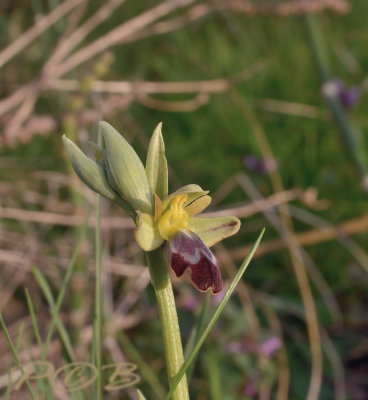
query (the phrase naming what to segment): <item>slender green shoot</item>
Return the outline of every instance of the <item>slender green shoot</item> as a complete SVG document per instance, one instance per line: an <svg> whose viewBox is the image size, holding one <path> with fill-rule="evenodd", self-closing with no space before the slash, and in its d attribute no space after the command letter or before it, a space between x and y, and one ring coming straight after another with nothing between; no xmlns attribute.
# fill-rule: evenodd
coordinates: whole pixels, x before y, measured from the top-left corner
<svg viewBox="0 0 368 400"><path fill-rule="evenodd" d="M24 322L21 322L20 327L18 333L17 340L15 346L16 351L20 350L19 349L20 344L24 329ZM10 394L12 383L12 379L11 368L10 368L8 376L8 384L5 395L6 400L10 399Z"/></svg>
<svg viewBox="0 0 368 400"><path fill-rule="evenodd" d="M22 373L23 376L24 374L24 370L21 362L20 361L17 350L12 341L9 333L7 329L1 313L0 314L0 324L4 332L6 339L11 350L14 358L15 359L18 366ZM28 378L26 378L25 381L27 387L31 396L32 400L37 400L38 398L34 392L32 388Z"/></svg>
<svg viewBox="0 0 368 400"><path fill-rule="evenodd" d="M30 312L33 328L37 343L39 348L42 349L43 345L38 325L32 300L31 299L29 292L27 288L25 288L26 301L27 301L28 308Z"/></svg>
<svg viewBox="0 0 368 400"><path fill-rule="evenodd" d="M64 298L66 289L70 280L72 273L76 264L76 260L78 255L80 246L85 237L91 212L90 209L84 222L80 233L73 253L69 264L61 287L57 298L55 306L52 310L52 317L49 329L46 337L44 349L43 354L43 359L45 359L47 354L48 348L50 344L56 322L58 320L58 316L61 306L62 302Z"/></svg>
<svg viewBox="0 0 368 400"><path fill-rule="evenodd" d="M213 400L223 400L222 388L221 383L221 375L219 367L218 356L218 352L213 348L207 351L204 358L205 368L207 372L208 376L210 397Z"/></svg>
<svg viewBox="0 0 368 400"><path fill-rule="evenodd" d="M95 302L93 326L93 340L92 342L95 365L98 371L96 383L96 392L98 400L102 400L102 324L103 320L102 299L102 256L101 231L101 197L97 193L96 198L96 216L95 239L95 258L96 262L95 297Z"/></svg>
<svg viewBox="0 0 368 400"><path fill-rule="evenodd" d="M211 295L209 292L207 292L203 303L201 309L199 317L196 320L196 322L193 327L190 334L189 339L186 345L184 353L184 358L187 359L193 350L195 345L198 341L204 329L208 314ZM195 363L194 361L188 369L187 374L187 380L189 384L194 368Z"/></svg>
<svg viewBox="0 0 368 400"><path fill-rule="evenodd" d="M69 360L70 361L75 360L74 350L73 350L69 336L58 314L55 310L56 306L52 293L51 289L46 279L40 270L33 266L32 271L34 277L41 289L49 305L51 311L52 319L54 319L54 323ZM47 356L47 349L46 345L41 347L42 351L42 361L46 360Z"/></svg>
<svg viewBox="0 0 368 400"><path fill-rule="evenodd" d="M150 365L146 363L139 353L134 345L127 336L123 330L119 331L117 336L119 344L120 344L125 352L132 362L136 363L143 378L151 387L152 391L152 396L160 400L164 398L166 390L165 389L159 380L157 376L150 366Z"/></svg>
<svg viewBox="0 0 368 400"><path fill-rule="evenodd" d="M39 349L40 349L41 352L43 348L43 343L41 337L39 328L34 308L33 303L28 290L26 287L25 290L26 299L32 322L34 332ZM52 388L50 388L49 381L48 379L40 381L39 382L40 386L41 385L44 392L47 392L47 398L53 399L54 397L52 392Z"/></svg>

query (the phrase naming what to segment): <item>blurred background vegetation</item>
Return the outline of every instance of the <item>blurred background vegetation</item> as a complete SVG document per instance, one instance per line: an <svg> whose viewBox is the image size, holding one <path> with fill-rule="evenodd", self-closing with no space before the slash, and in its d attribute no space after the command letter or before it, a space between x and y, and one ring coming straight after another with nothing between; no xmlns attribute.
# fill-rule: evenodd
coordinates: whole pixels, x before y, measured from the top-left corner
<svg viewBox="0 0 368 400"><path fill-rule="evenodd" d="M96 138L96 124L101 116L122 133L143 158L154 126L161 120L170 169L170 190L195 182L213 194L212 212L229 209L242 219L241 233L214 248L226 281L230 280L263 226L267 228L263 242L244 279L201 354L191 380L192 399L367 399L368 322L367 189L367 72L368 4L365 0L245 1L134 1L44 0L21 1L1 0L0 9L0 237L1 287L0 306L10 332L16 337L22 320L25 327L20 347L24 360L38 357L24 292L27 286L37 310L40 326L47 326L50 317L47 304L31 271L32 265L44 272L56 297L85 215L95 202L93 193L80 184L67 162L60 138L64 132L88 152L87 141ZM132 226L124 212L103 202L105 348L104 363L128 359L138 364L142 379L139 387L157 399L163 398L149 376L154 371L165 388L164 361L154 298L142 255L133 240ZM70 332L78 360L88 360L94 291L93 210L90 231L82 245L61 315ZM206 296L198 293L186 282L174 280L184 344ZM1 390L13 359L4 337L0 334ZM62 348L56 335L48 357L57 365L64 365ZM135 398L132 390L125 390L105 398ZM26 392L11 394L11 398L28 398Z"/></svg>

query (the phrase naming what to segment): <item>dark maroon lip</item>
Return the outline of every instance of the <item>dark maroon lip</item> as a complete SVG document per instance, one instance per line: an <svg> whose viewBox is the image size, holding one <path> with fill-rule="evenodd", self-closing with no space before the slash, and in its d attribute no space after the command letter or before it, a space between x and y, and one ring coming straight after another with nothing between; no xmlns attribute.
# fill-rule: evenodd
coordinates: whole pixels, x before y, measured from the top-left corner
<svg viewBox="0 0 368 400"><path fill-rule="evenodd" d="M180 231L170 242L170 247L171 253L170 260L170 264L177 277L182 276L186 269L190 267L191 273L192 284L200 291L205 292L211 288L213 294L219 293L223 287L223 283L217 261L213 254L197 235L192 232L188 232Z"/></svg>

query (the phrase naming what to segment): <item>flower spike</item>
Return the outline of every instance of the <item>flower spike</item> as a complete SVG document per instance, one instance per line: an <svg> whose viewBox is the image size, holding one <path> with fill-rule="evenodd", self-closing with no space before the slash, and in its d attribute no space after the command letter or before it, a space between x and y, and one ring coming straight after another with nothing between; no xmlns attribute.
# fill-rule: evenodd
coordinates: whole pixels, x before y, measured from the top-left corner
<svg viewBox="0 0 368 400"><path fill-rule="evenodd" d="M96 158L96 162L88 157L72 142L64 136L63 140L69 159L80 179L92 189L123 207L134 219L136 226L134 236L139 246L146 252L151 252L162 246L165 241L169 243L171 268L179 278L188 267L191 271L191 276L194 286L204 292L210 289L214 295L222 290L222 280L217 261L209 247L239 231L240 221L235 217L196 217L211 203L211 197L199 185L191 184L182 187L168 195L168 170L164 142L162 136L162 122L156 127L150 141L145 167L132 147L113 127L103 120L99 125L106 148L92 144Z"/></svg>

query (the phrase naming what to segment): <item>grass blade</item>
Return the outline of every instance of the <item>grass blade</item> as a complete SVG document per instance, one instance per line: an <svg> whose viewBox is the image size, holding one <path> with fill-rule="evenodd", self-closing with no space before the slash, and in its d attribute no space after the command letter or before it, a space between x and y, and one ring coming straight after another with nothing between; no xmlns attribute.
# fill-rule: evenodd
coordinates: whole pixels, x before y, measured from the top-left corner
<svg viewBox="0 0 368 400"><path fill-rule="evenodd" d="M157 376L150 366L150 365L146 363L139 353L136 348L125 333L125 332L121 330L117 334L117 338L119 343L125 352L132 362L136 363L139 369L140 373L144 379L151 387L152 393L152 397L160 400L164 398L166 389L162 385Z"/></svg>
<svg viewBox="0 0 368 400"><path fill-rule="evenodd" d="M202 305L199 317L196 320L196 322L192 329L188 340L185 348L184 355L186 361L193 350L195 345L198 341L203 331L208 314L211 294L207 292L206 296ZM195 362L189 367L186 374L188 383L189 385L194 368Z"/></svg>
<svg viewBox="0 0 368 400"><path fill-rule="evenodd" d="M208 349L205 355L204 360L204 365L208 375L208 378L210 397L213 400L223 400L222 394L221 377L218 360L218 355L216 349Z"/></svg>
<svg viewBox="0 0 368 400"><path fill-rule="evenodd" d="M22 365L18 356L17 350L12 341L4 321L1 312L0 314L0 324L4 332L7 341L15 359L23 375L24 375L24 370ZM35 394L32 388L28 379L26 377L25 382L27 387L29 391L32 400L37 400L38 397Z"/></svg>
<svg viewBox="0 0 368 400"><path fill-rule="evenodd" d="M214 314L200 338L194 348L192 352L188 358L182 366L175 379L165 399L168 400L170 399L178 384L185 373L194 360L205 340L219 317L222 311L226 304L249 264L255 252L258 247L264 233L265 229L263 229L248 255L243 262L239 270Z"/></svg>
<svg viewBox="0 0 368 400"><path fill-rule="evenodd" d="M44 351L44 355L48 354L47 353L48 349L51 339L56 321L59 320L58 316L65 293L68 284L72 273L76 264L76 260L78 255L80 246L85 237L88 225L89 218L92 211L89 211L87 215L78 238L77 242L69 264L61 287L57 298L56 303L52 310L52 317L48 333L45 342ZM49 285L44 285L45 289ZM47 290L51 293L50 289Z"/></svg>
<svg viewBox="0 0 368 400"><path fill-rule="evenodd" d="M46 279L40 270L33 266L32 268L32 272L44 295L50 307L51 315L59 335L62 343L65 349L70 361L75 359L74 353L69 336L62 322L59 317L58 312L56 312L56 307L54 299L52 294L51 289ZM45 360L47 356L47 351L48 345L47 340L45 344L42 348L42 360ZM51 324L49 330L49 332L51 328Z"/></svg>
<svg viewBox="0 0 368 400"><path fill-rule="evenodd" d="M12 379L11 368L10 368L8 376L8 384L5 395L5 399L8 400L10 399L10 394L12 383ZM18 330L18 335L15 347L16 351L18 351L20 344L21 339L23 334L24 328L24 323L23 321L20 325L19 332Z"/></svg>
<svg viewBox="0 0 368 400"><path fill-rule="evenodd" d="M96 384L97 400L102 400L102 324L103 320L102 299L102 281L101 277L102 271L102 255L101 232L101 196L97 194L96 197L96 216L95 239L96 278L95 287L95 304L93 324L93 335L92 346L93 348L92 353L94 356L95 365L98 371Z"/></svg>
<svg viewBox="0 0 368 400"><path fill-rule="evenodd" d="M34 332L38 346L40 350L42 353L43 345L38 324L34 308L33 303L28 290L26 287L25 290L26 299L32 322ZM53 393L52 392L52 388L50 388L50 383L48 379L44 380L40 380L37 385L40 385L42 389L42 393L47 393L46 395L48 399L54 399Z"/></svg>
<svg viewBox="0 0 368 400"><path fill-rule="evenodd" d="M26 301L27 301L28 308L30 312L33 327L37 343L40 349L44 348L43 347L43 346L39 329L34 309L32 301L29 292L27 288L25 288Z"/></svg>

